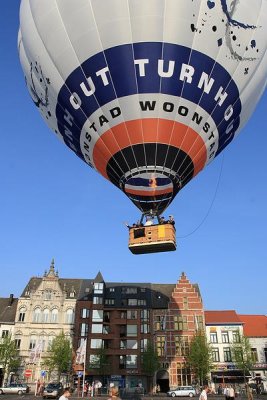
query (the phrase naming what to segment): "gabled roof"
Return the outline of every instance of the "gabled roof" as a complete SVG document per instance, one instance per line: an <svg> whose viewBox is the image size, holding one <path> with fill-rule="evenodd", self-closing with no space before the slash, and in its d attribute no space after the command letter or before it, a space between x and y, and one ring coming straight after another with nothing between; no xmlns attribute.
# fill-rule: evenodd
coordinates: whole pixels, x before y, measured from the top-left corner
<svg viewBox="0 0 267 400"><path fill-rule="evenodd" d="M235 310L223 310L219 311L206 311L204 312L205 316L205 321L206 325L212 325L221 324L219 325L226 324L237 324L241 325L242 323Z"/></svg>
<svg viewBox="0 0 267 400"><path fill-rule="evenodd" d="M66 292L66 297L68 298L70 297L70 293L74 291L75 293L74 299L75 298L77 298L79 294L83 279L70 279L58 278L58 282L60 287L63 292ZM21 297L29 297L29 293L31 292L35 292L43 281L43 278L39 277L32 277L24 289L21 295Z"/></svg>
<svg viewBox="0 0 267 400"><path fill-rule="evenodd" d="M244 335L250 337L266 337L267 339L267 316L263 315L246 315L240 314L238 315L240 319L244 324L244 328L243 326L244 331Z"/></svg>
<svg viewBox="0 0 267 400"><path fill-rule="evenodd" d="M15 318L18 300L17 298L10 297L8 298L0 298L0 323L5 324L11 324L15 323Z"/></svg>

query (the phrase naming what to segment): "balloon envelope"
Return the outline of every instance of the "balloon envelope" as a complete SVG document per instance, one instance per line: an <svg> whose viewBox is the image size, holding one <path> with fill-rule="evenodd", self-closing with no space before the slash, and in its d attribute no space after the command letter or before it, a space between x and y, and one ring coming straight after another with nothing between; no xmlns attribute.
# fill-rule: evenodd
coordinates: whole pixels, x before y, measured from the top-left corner
<svg viewBox="0 0 267 400"><path fill-rule="evenodd" d="M267 55L267 0L246 1L228 0L74 0L22 0L20 12L20 28L18 40L20 58L31 97L47 123L59 138L85 162L122 190L143 213L161 214L178 192L230 143L250 116L266 85Z"/></svg>

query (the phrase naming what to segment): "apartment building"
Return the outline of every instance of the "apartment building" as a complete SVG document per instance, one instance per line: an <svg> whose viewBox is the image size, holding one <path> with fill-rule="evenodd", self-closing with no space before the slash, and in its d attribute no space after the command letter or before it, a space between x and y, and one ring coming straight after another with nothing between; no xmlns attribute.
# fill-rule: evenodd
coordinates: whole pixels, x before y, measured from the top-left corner
<svg viewBox="0 0 267 400"><path fill-rule="evenodd" d="M83 340L87 339L87 350L86 369L86 379L90 381L99 380L104 384L113 382L121 387L130 388L141 386L147 388L147 376L142 367L142 354L146 348L148 341L153 342L160 359L161 367L156 376L156 383L160 385L162 392L181 384L192 384L192 375L186 367L186 357L188 353L190 339L197 329L203 328L204 318L203 306L198 286L191 284L183 272L176 284L131 283L105 282L100 272L94 280L84 280L76 308L74 348L78 348ZM75 365L76 372L83 370L83 365ZM104 365L100 365L100 360L104 356Z"/></svg>

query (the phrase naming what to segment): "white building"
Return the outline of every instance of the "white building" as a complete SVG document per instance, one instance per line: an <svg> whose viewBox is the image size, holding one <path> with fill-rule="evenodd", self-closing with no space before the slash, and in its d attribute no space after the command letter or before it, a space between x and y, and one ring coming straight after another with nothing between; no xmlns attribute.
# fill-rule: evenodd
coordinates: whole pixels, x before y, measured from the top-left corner
<svg viewBox="0 0 267 400"><path fill-rule="evenodd" d="M243 372L237 369L232 361L231 348L232 343L238 342L242 334L243 336L243 324L236 312L233 310L225 310L223 311L205 311L205 319L207 340L212 345L213 368L211 372L211 380L213 384L217 389L219 385L230 384L239 384L244 383Z"/></svg>
<svg viewBox="0 0 267 400"><path fill-rule="evenodd" d="M14 337L17 342L22 362L18 378L22 379L26 378L29 383L33 382L40 378L46 379L45 365L44 361L46 356L49 345L55 336L62 332L72 340L74 324L75 307L82 280L78 279L61 279L55 270L53 259L48 273L44 273L43 277L35 277L31 278L18 301L17 311L15 321Z"/></svg>
<svg viewBox="0 0 267 400"><path fill-rule="evenodd" d="M251 372L252 379L249 380L256 385L262 390L263 389L267 392L267 316L263 315L242 315L238 314L239 317L243 324L244 330L244 335L248 337L250 341L251 346L251 350L254 360L254 364L253 368Z"/></svg>
<svg viewBox="0 0 267 400"><path fill-rule="evenodd" d="M11 294L9 298L0 298L0 340L1 340L7 336L11 335L13 338L16 311L18 299L14 298L12 294ZM8 379L8 376L4 377L3 368L3 367L0 362L0 387L5 379Z"/></svg>

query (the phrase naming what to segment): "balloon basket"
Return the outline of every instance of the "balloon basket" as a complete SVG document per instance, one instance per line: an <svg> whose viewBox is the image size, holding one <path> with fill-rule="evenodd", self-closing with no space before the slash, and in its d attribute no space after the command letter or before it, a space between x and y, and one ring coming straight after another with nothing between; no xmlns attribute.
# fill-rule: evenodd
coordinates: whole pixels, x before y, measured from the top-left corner
<svg viewBox="0 0 267 400"><path fill-rule="evenodd" d="M160 224L147 226L133 227L129 228L129 250L134 254L143 254L160 252L175 251L176 249L176 234L174 225L167 223L165 224Z"/></svg>

